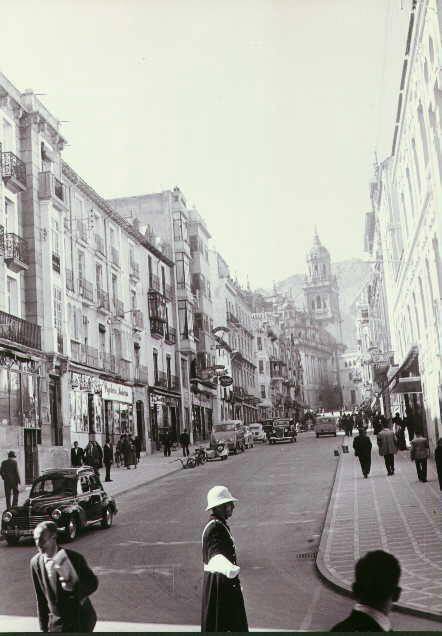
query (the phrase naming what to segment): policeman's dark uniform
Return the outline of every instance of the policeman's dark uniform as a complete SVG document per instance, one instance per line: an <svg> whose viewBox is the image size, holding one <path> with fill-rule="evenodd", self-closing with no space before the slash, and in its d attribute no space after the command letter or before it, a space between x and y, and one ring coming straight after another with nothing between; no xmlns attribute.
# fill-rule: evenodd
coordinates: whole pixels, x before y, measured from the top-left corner
<svg viewBox="0 0 442 636"><path fill-rule="evenodd" d="M201 632L248 632L248 625L243 596L240 583L239 576L231 578L222 573L205 571L212 558L217 555L223 555L233 566L237 566L236 554L234 542L228 526L225 521L212 514L203 532L202 542L203 560L205 567L203 583L201 627Z"/></svg>

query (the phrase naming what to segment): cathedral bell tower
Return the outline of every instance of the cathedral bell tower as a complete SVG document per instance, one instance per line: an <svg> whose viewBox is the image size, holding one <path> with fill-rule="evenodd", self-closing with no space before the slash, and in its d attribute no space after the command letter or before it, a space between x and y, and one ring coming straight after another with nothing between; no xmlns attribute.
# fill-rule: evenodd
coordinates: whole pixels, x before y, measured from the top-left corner
<svg viewBox="0 0 442 636"><path fill-rule="evenodd" d="M305 279L304 292L307 311L318 321L340 342L342 339L340 336L340 326L341 320L339 306L339 292L336 277L332 275L330 254L326 247L321 244L316 228L315 231L313 245L307 256L307 264L308 270Z"/></svg>

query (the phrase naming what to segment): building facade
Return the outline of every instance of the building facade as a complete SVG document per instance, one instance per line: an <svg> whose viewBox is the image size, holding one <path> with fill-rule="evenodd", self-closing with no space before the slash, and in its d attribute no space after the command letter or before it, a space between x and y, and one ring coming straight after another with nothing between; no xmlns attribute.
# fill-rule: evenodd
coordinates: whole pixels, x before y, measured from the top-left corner
<svg viewBox="0 0 442 636"><path fill-rule="evenodd" d="M425 427L432 446L441 434L442 374L441 306L442 288L441 256L442 226L442 153L441 149L442 129L442 80L440 71L442 58L441 35L441 4L436 0L425 0L418 3L413 0L408 31L391 155L377 167L379 188L375 211L380 230L391 336L391 343L395 364L389 367L387 389L392 403L390 408L411 415Z"/></svg>

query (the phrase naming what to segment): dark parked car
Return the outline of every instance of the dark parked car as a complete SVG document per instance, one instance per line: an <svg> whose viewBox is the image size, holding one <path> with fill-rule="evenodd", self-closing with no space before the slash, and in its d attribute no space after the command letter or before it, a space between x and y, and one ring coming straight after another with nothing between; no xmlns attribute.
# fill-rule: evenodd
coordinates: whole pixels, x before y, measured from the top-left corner
<svg viewBox="0 0 442 636"><path fill-rule="evenodd" d="M34 528L42 521L51 520L57 524L60 533L66 541L73 541L80 530L96 523L101 523L103 528L111 527L114 515L117 511L115 500L106 494L99 479L90 467L48 470L35 480L32 486L29 497L23 505L14 507L9 511L3 512L1 524L1 532L9 545L17 545L21 537L32 537Z"/></svg>
<svg viewBox="0 0 442 636"><path fill-rule="evenodd" d="M275 420L272 433L270 434L269 441L270 444L275 444L281 442L290 442L292 443L297 441L297 437L295 427L289 420Z"/></svg>

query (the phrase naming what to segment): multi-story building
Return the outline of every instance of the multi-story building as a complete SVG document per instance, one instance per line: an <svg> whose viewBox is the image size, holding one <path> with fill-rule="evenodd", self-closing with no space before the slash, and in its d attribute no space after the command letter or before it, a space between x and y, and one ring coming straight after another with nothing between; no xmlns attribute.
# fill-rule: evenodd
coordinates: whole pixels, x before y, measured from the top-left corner
<svg viewBox="0 0 442 636"><path fill-rule="evenodd" d="M177 366L180 371L182 406L181 422L177 430L185 428L191 433L191 437L206 437L212 415L211 401L213 388L190 382L191 374L196 372L195 361L197 353L197 344L194 327L194 314L201 302L201 293L197 297L192 290L192 282L197 282L192 277L192 257L189 230L191 226L190 210L183 194L177 186L173 189L157 193L114 199L109 203L125 217L135 217L143 228L149 231L153 230L161 239L173 245L173 259L175 263L175 275L174 290L176 297L178 333L178 354ZM202 225L198 223L197 235L200 239L205 234ZM194 395L198 395L194 410ZM195 271L195 275L203 273Z"/></svg>
<svg viewBox="0 0 442 636"><path fill-rule="evenodd" d="M359 351L349 351L339 355L340 374L343 403L343 408L349 410L360 406L362 401L361 386L363 379L362 379L361 356Z"/></svg>
<svg viewBox="0 0 442 636"><path fill-rule="evenodd" d="M275 318L272 313L264 312L251 314L255 323L256 343L257 381L258 396L260 399L258 406L258 417L259 421L278 416L277 407L274 400L274 386L272 382L272 362L277 359L279 352L278 341L280 332L279 328L275 325Z"/></svg>
<svg viewBox="0 0 442 636"><path fill-rule="evenodd" d="M396 367L390 368L386 390L390 390L391 408L413 414L425 426L432 446L441 434L442 357L441 311L442 279L440 246L442 239L442 148L442 87L440 70L442 57L441 33L442 7L438 0L424 0L418 3L413 0L405 51L391 155L377 167L378 191L374 213L379 224L392 345Z"/></svg>

